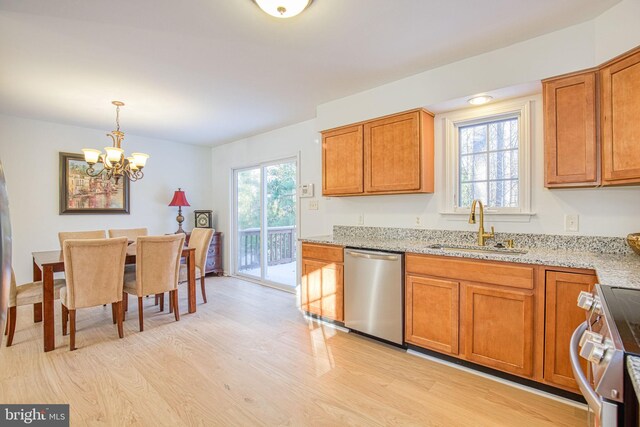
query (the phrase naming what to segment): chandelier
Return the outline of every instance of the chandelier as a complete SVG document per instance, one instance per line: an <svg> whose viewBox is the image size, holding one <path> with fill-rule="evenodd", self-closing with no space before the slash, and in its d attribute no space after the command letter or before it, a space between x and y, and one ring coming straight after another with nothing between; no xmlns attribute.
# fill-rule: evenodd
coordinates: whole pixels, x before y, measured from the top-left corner
<svg viewBox="0 0 640 427"><path fill-rule="evenodd" d="M117 184L121 177L126 175L131 181L136 181L144 177L142 170L145 166L149 155L142 153L132 153L131 157L125 157L124 151L121 147L124 136L124 132L120 131L119 116L120 107L126 105L122 102L118 101L112 101L112 104L116 106L116 121L117 129L106 135L112 139L113 145L105 148L106 155L99 150L93 149L82 149L85 157L85 161L90 165L86 172L88 176L95 177L101 176L102 180L109 181L113 178ZM96 163L103 163L103 168L98 170L93 168Z"/></svg>

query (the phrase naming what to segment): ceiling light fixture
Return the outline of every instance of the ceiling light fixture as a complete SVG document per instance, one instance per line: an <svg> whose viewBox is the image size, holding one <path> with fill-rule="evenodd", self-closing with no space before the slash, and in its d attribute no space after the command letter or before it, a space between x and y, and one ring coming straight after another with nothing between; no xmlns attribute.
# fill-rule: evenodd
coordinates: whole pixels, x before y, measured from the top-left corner
<svg viewBox="0 0 640 427"><path fill-rule="evenodd" d="M132 153L132 157L125 157L124 150L120 147L124 138L124 132L120 131L119 116L120 107L125 103L118 101L112 101L112 104L116 106L116 121L117 129L107 134L112 140L114 144L110 147L105 147L105 155L100 150L92 149L82 149L85 157L85 161L90 165L86 172L88 176L95 177L101 176L103 180L108 181L113 178L117 184L121 177L125 175L132 181L136 181L144 176L142 170L145 166L149 155L142 153ZM94 169L95 163L103 163L104 167L99 170Z"/></svg>
<svg viewBox="0 0 640 427"><path fill-rule="evenodd" d="M307 8L311 4L313 0L254 0L255 3L266 13L277 18L290 18L299 14Z"/></svg>
<svg viewBox="0 0 640 427"><path fill-rule="evenodd" d="M485 104L489 102L493 99L493 97L488 95L479 95L481 96L476 96L469 99L468 98L468 103L474 105L480 105Z"/></svg>

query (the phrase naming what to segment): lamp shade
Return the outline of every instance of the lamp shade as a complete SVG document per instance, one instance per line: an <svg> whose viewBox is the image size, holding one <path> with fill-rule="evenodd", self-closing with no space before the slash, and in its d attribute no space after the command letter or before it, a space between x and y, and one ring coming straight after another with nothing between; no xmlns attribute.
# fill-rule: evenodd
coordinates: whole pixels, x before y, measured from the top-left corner
<svg viewBox="0 0 640 427"><path fill-rule="evenodd" d="M179 188L179 189L174 192L173 198L168 206L190 206L186 198L185 192Z"/></svg>

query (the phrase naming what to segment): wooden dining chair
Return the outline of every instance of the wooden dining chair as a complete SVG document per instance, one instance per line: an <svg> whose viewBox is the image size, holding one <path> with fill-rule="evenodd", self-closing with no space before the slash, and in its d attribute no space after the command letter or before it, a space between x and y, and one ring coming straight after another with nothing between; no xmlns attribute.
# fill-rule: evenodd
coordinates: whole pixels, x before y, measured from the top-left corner
<svg viewBox="0 0 640 427"><path fill-rule="evenodd" d="M41 281L27 283L17 286L14 272L12 268L11 273L11 278L9 294L8 315L6 324L5 333L8 337L6 343L7 347L11 346L14 338L17 318L17 307L20 306L42 303L43 299L43 286ZM54 282L54 298L58 300L60 293L60 289L65 286L65 279L56 279Z"/></svg>
<svg viewBox="0 0 640 427"><path fill-rule="evenodd" d="M64 242L68 239L105 239L106 235L104 230L96 230L94 231L79 231L63 232L59 232L58 235L60 244L60 248L62 251Z"/></svg>
<svg viewBox="0 0 640 427"><path fill-rule="evenodd" d="M207 228L194 228L191 233L188 246L190 248L195 248L195 273L196 279L200 279L202 295L204 303L207 303L205 284L205 270L208 251L215 230ZM184 283L188 281L188 270L186 264L181 264L180 269L179 282Z"/></svg>
<svg viewBox="0 0 640 427"><path fill-rule="evenodd" d="M70 350L75 350L76 316L76 309L91 307L106 304L112 304L112 311L115 315L119 337L123 338L122 311L121 302L122 296L124 268L128 238L123 237L111 239L68 239L64 241L63 249L66 277L66 286L61 289L60 294L62 305L62 323L63 335L67 335L67 325L70 319Z"/></svg>
<svg viewBox="0 0 640 427"><path fill-rule="evenodd" d="M143 297L149 295L159 295L164 298L164 292L169 292L170 300L175 308L178 303L178 277L181 255L184 244L184 233L171 235L139 237L136 246L136 267L135 272L129 272L125 273L124 293L138 296L138 314L140 331L144 331L143 310ZM175 321L179 321L179 310L174 310Z"/></svg>
<svg viewBox="0 0 640 427"><path fill-rule="evenodd" d="M119 237L127 237L129 241L136 242L138 237L147 236L148 234L148 228L134 228L130 229L108 229L108 237L112 238Z"/></svg>

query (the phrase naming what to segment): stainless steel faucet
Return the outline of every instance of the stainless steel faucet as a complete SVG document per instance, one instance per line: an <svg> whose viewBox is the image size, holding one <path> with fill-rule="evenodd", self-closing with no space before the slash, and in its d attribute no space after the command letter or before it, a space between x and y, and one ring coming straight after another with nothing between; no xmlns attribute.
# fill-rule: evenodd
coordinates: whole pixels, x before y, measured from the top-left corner
<svg viewBox="0 0 640 427"><path fill-rule="evenodd" d="M484 246L486 239L494 238L495 234L493 225L490 233L485 233L484 226L484 207L481 201L475 198L472 202L469 219L469 224L475 224L476 222L475 215L476 205L479 205L480 217L479 223L478 236L477 241L479 246Z"/></svg>

